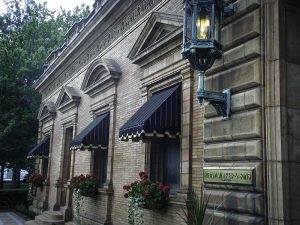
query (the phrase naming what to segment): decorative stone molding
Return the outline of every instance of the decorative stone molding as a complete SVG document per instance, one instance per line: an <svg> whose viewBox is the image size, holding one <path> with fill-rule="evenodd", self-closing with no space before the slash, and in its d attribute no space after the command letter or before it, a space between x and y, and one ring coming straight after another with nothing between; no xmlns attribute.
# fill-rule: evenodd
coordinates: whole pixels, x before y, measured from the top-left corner
<svg viewBox="0 0 300 225"><path fill-rule="evenodd" d="M94 5L93 3L93 8L95 8L98 12L98 10L102 10L100 9L109 1L107 0L95 0Z"/></svg>
<svg viewBox="0 0 300 225"><path fill-rule="evenodd" d="M49 119L53 119L55 117L56 113L56 107L54 102L49 101L47 102L42 104L39 111L38 115L38 119L42 121L43 119L43 121Z"/></svg>
<svg viewBox="0 0 300 225"><path fill-rule="evenodd" d="M182 16L174 15L163 13L157 12L153 12L140 35L128 56L133 62L138 64L148 57L156 51L164 52L160 50L167 44L179 35L182 31L182 26L183 20Z"/></svg>
<svg viewBox="0 0 300 225"><path fill-rule="evenodd" d="M78 106L80 102L81 98L81 97L77 90L73 87L68 86L64 86L61 90L58 98L56 104L57 109L63 113L73 108Z"/></svg>
<svg viewBox="0 0 300 225"><path fill-rule="evenodd" d="M91 45L77 58L72 62L66 64L71 65L62 72L57 72L54 76L53 70L50 66L47 70L34 85L39 92L43 93L43 97L45 97L52 93L62 85L65 81L69 79L73 76L85 66L89 62L95 58L128 30L133 26L140 20L151 10L159 4L163 0L140 0L126 10L129 12L124 13L117 19L113 25L107 27L103 33L100 33L95 42ZM86 25L86 27L91 26L94 20L98 15L94 15L94 16ZM98 13L103 10L100 10L96 13ZM47 79L49 81L45 84ZM80 32L83 33L83 30Z"/></svg>
<svg viewBox="0 0 300 225"><path fill-rule="evenodd" d="M95 95L96 94L100 93L112 86L115 85L120 78L121 74L120 68L119 67L113 60L109 59L97 58L99 59L94 60L88 69L84 78L81 89L87 94L91 96L91 97Z"/></svg>

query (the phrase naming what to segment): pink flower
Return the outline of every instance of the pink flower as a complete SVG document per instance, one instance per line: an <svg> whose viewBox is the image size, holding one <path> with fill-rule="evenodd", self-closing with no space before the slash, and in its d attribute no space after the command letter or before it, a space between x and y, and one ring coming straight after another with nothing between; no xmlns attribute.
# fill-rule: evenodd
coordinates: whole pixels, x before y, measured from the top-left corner
<svg viewBox="0 0 300 225"><path fill-rule="evenodd" d="M128 193L125 193L124 196L124 198L128 198Z"/></svg>
<svg viewBox="0 0 300 225"><path fill-rule="evenodd" d="M124 185L123 188L124 190L128 191L130 188L130 186L128 185Z"/></svg>
<svg viewBox="0 0 300 225"><path fill-rule="evenodd" d="M170 191L170 187L169 186L165 186L163 189L163 190L165 193L169 193Z"/></svg>
<svg viewBox="0 0 300 225"><path fill-rule="evenodd" d="M140 173L139 171L139 176L142 180L143 176L144 178L145 172L141 171Z"/></svg>
<svg viewBox="0 0 300 225"><path fill-rule="evenodd" d="M143 184L146 185L150 183L149 180L145 179L147 180L143 180Z"/></svg>
<svg viewBox="0 0 300 225"><path fill-rule="evenodd" d="M159 189L162 190L164 189L164 185L161 183L159 183Z"/></svg>
<svg viewBox="0 0 300 225"><path fill-rule="evenodd" d="M148 175L144 172L140 172L139 175L141 180L145 180L148 179Z"/></svg>
<svg viewBox="0 0 300 225"><path fill-rule="evenodd" d="M149 196L150 194L149 190L147 188L144 192L144 196Z"/></svg>

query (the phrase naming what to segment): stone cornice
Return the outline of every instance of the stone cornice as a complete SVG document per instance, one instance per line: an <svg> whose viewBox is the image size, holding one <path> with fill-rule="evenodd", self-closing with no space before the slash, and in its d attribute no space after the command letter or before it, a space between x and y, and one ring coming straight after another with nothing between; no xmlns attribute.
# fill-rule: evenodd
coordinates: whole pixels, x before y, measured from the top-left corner
<svg viewBox="0 0 300 225"><path fill-rule="evenodd" d="M50 120L54 118L56 115L56 110L55 103L50 101L43 103L40 108L38 115L38 120L43 121L48 121L50 117Z"/></svg>
<svg viewBox="0 0 300 225"><path fill-rule="evenodd" d="M150 0L128 1L120 0L118 1L114 1L114 5L110 6L109 11L105 11L105 15L97 13L89 22L86 27L70 45L61 54L57 59L42 76L35 85L36 89L43 94L43 97L47 96L52 92L61 87L63 83L75 75L79 71L87 65L104 50L110 46L115 41L136 23L141 19L162 0ZM97 35L94 34L100 30L97 27L103 28L101 22L106 17L111 16L110 13L119 13L112 18L118 18L114 21L106 22L106 24L107 29L103 29L103 32ZM119 4L126 4L126 13L122 11L123 7L115 7ZM83 47L84 43L86 43L88 38L91 43L89 47ZM62 68L64 64L69 66L66 68ZM73 52L77 54L69 54ZM111 9L117 9L114 11Z"/></svg>
<svg viewBox="0 0 300 225"><path fill-rule="evenodd" d="M67 112L67 111L72 109L78 106L81 100L81 98L80 94L78 94L76 89L74 87L70 87L66 86L62 88L56 103L56 108L63 113ZM70 98L67 101L63 102L61 102L64 95L66 95Z"/></svg>

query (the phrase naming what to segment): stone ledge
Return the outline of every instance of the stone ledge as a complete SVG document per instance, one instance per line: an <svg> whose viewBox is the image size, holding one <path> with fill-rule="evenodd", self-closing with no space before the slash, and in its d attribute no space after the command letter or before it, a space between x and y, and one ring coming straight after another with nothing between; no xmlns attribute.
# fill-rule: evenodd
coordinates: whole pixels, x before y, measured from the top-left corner
<svg viewBox="0 0 300 225"><path fill-rule="evenodd" d="M210 199L208 206L209 208L213 208L215 209L217 208L222 210L233 211L242 213L246 213L263 216L265 212L264 209L264 195L261 193L251 193L243 192L227 191L219 190L205 189L205 196Z"/></svg>
<svg viewBox="0 0 300 225"><path fill-rule="evenodd" d="M206 222L210 222L206 219L212 217L213 219L213 221L217 221L218 224L227 225L264 225L264 218L259 216L252 216L240 214L238 214L231 212L218 211L210 209L208 209L206 215L208 215L205 220Z"/></svg>
<svg viewBox="0 0 300 225"><path fill-rule="evenodd" d="M262 159L262 144L261 140L254 140L256 141L240 142L219 143L217 144L206 144L204 147L204 160L209 162L218 161L223 161L244 160L257 160Z"/></svg>
<svg viewBox="0 0 300 225"><path fill-rule="evenodd" d="M261 123L261 111L262 110L258 109L253 111L248 111L241 113L237 114L233 114L230 120L226 120L224 121L219 118L206 120L204 122L204 143L210 143L220 141L228 141L246 139L253 138L257 138L261 137L262 132Z"/></svg>
<svg viewBox="0 0 300 225"><path fill-rule="evenodd" d="M231 96L231 112L237 112L253 108L261 107L262 104L261 99L261 89L259 88L255 88L255 89L240 93ZM205 106L205 118L208 118L218 116L216 111L212 105L208 104L206 105Z"/></svg>
<svg viewBox="0 0 300 225"><path fill-rule="evenodd" d="M222 37L223 49L224 51L228 49L238 45L254 37L259 35L261 33L260 20L261 16L260 15L260 9L258 9L238 19L232 23L222 29Z"/></svg>
<svg viewBox="0 0 300 225"><path fill-rule="evenodd" d="M224 51L224 55L222 59L216 61L211 69L207 71L206 75L210 75L222 70L227 69L229 69L236 65L244 63L256 57L261 55L261 42L260 37L256 37L256 38L250 40L236 47L225 52Z"/></svg>
<svg viewBox="0 0 300 225"><path fill-rule="evenodd" d="M250 88L257 86L261 84L261 58L259 58L221 72L208 77L205 81L205 90L211 90L220 91L225 89L230 88L233 93L242 90Z"/></svg>
<svg viewBox="0 0 300 225"><path fill-rule="evenodd" d="M258 8L261 4L261 0L239 0L235 2L236 10L236 12L231 16L227 18L225 18L224 22L225 26L231 22L234 21L248 13Z"/></svg>

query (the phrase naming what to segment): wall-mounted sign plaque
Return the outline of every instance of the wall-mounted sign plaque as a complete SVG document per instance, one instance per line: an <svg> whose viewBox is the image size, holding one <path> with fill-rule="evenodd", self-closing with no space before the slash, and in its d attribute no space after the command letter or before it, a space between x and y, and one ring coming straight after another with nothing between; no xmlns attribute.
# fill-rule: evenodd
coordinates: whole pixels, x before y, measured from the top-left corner
<svg viewBox="0 0 300 225"><path fill-rule="evenodd" d="M236 184L249 185L253 185L253 169L235 168L204 168L204 182L215 183L221 183Z"/></svg>

